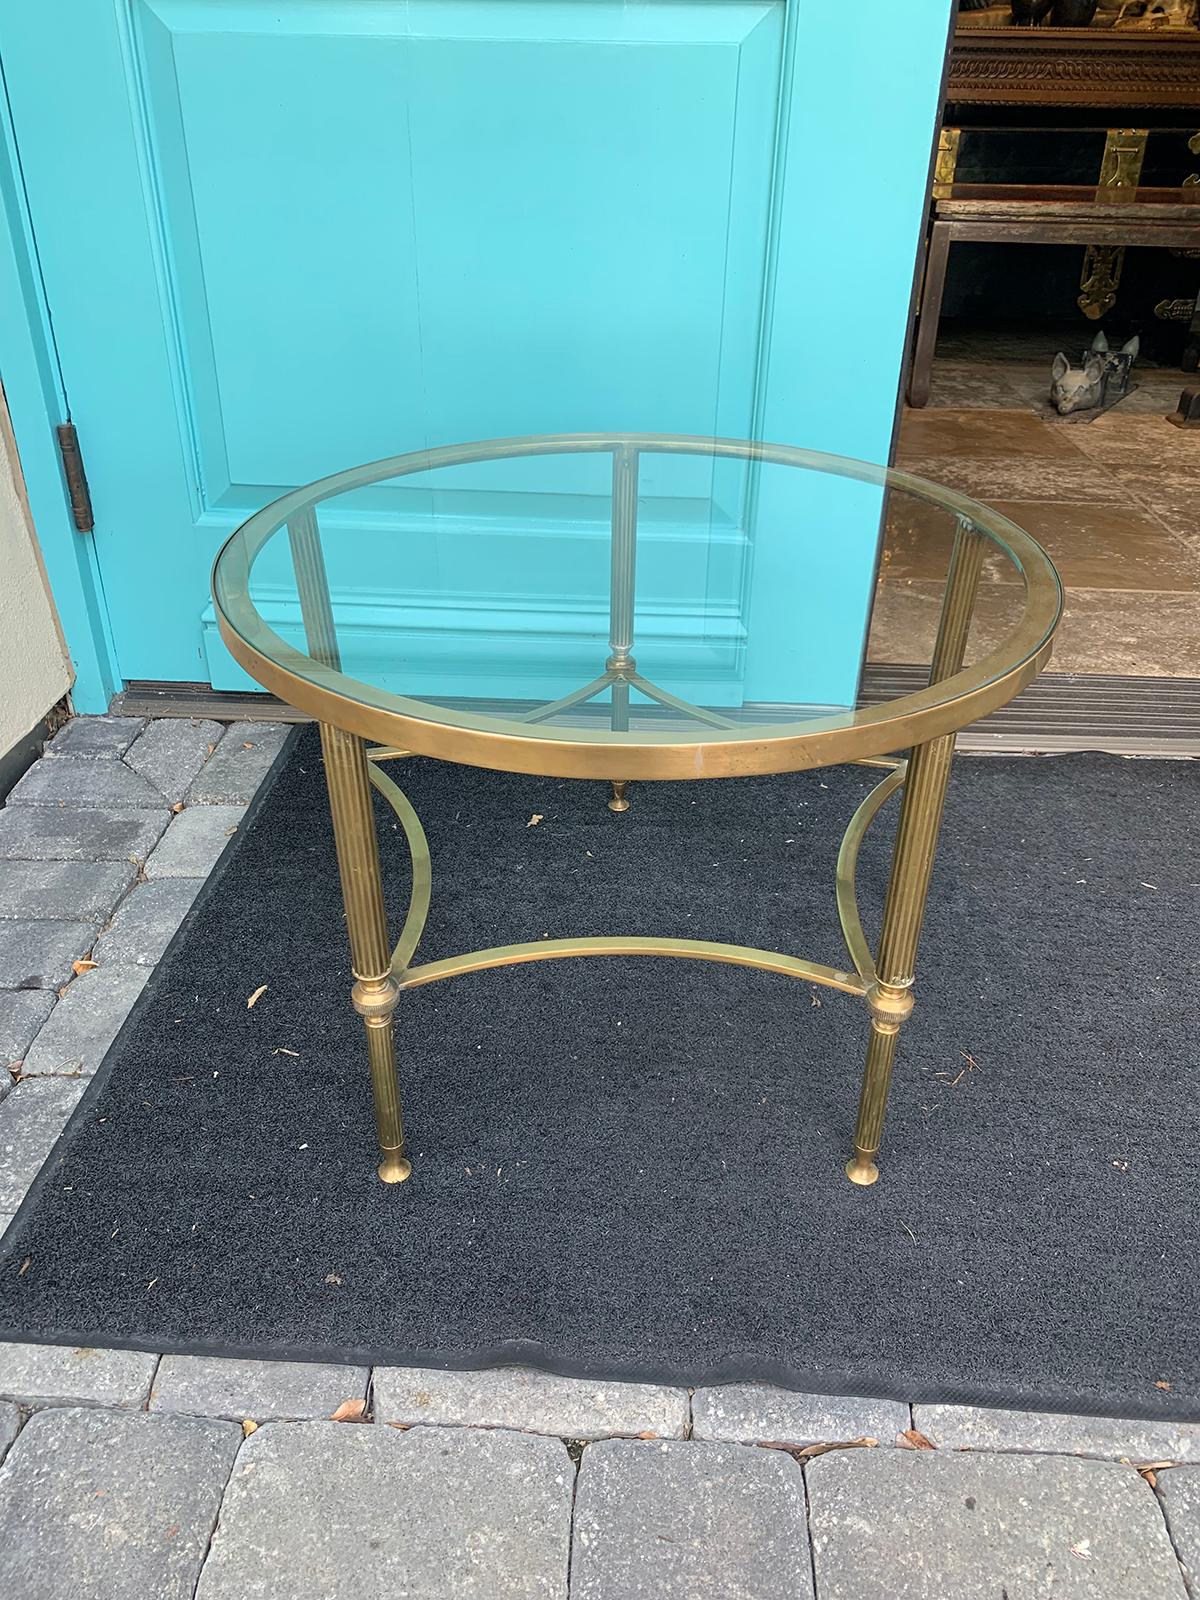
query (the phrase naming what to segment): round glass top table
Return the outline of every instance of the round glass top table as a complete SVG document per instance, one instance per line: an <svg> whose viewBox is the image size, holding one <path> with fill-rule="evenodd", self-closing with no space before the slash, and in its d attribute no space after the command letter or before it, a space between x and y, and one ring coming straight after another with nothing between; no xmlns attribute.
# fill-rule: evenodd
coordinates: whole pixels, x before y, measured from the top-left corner
<svg viewBox="0 0 1200 1600"><path fill-rule="evenodd" d="M424 450L355 467L286 493L243 523L219 551L211 581L220 634L235 659L258 683L319 723L355 980L350 999L365 1024L383 1181L408 1177L394 1047L395 1008L405 989L489 967L572 956L654 955L756 966L862 997L870 1023L848 1178L872 1184L900 1027L912 1012L915 959L957 731L1012 699L1047 663L1063 600L1058 576L1044 551L1013 522L960 494L897 471L781 445L679 435L595 434L515 438ZM383 764L413 754L517 773L596 780L613 813L630 810L629 783L793 772L852 761L885 770L849 822L838 857L835 894L846 948L843 967L785 953L695 939L632 937L547 938L423 962L415 959L430 904L432 864L419 818ZM882 804L902 790L878 948L870 949L857 906L854 869L863 835ZM411 899L396 944L390 942L370 787L391 803L413 854ZM875 594L875 627L891 627L890 658L922 664L919 686L883 703L855 704Z"/></svg>

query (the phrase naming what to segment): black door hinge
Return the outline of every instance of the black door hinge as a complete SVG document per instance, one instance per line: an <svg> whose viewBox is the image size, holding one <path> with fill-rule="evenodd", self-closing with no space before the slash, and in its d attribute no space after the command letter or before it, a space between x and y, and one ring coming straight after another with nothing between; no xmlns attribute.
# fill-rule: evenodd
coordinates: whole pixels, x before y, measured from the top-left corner
<svg viewBox="0 0 1200 1600"><path fill-rule="evenodd" d="M56 430L71 509L75 526L79 532L91 532L94 527L93 508L76 429L72 422L68 421L57 426Z"/></svg>

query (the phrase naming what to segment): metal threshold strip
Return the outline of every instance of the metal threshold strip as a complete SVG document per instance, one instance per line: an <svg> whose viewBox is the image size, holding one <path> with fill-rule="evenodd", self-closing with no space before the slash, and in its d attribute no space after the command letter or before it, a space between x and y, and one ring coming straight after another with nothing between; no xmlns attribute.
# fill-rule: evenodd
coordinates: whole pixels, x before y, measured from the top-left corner
<svg viewBox="0 0 1200 1600"><path fill-rule="evenodd" d="M1016 700L960 733L957 746L962 753L1035 754L1099 751L1121 755L1187 758L1200 756L1200 679L1043 672ZM133 682L113 701L113 713L140 716L208 717L223 720L305 721L309 719L266 693L221 693L203 684ZM867 706L914 692L928 682L928 666L871 663L864 672L860 703Z"/></svg>
<svg viewBox="0 0 1200 1600"><path fill-rule="evenodd" d="M1043 754L1094 751L1123 755L1185 758L1200 756L1200 683L1199 679L1044 672L1014 700L958 735L957 747L962 753ZM917 691L928 680L928 667L871 663L864 672L860 701L865 706Z"/></svg>

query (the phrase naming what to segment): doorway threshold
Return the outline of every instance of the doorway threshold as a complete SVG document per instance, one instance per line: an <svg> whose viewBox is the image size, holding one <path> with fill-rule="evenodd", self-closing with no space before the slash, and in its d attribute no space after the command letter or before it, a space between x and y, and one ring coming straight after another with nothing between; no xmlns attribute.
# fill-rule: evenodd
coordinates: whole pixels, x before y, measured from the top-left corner
<svg viewBox="0 0 1200 1600"><path fill-rule="evenodd" d="M962 753L1043 754L1095 751L1118 755L1187 758L1200 757L1200 679L1098 674L1044 672L1013 701L960 732L957 747ZM860 705L870 705L918 691L928 683L928 665L868 663L863 675Z"/></svg>

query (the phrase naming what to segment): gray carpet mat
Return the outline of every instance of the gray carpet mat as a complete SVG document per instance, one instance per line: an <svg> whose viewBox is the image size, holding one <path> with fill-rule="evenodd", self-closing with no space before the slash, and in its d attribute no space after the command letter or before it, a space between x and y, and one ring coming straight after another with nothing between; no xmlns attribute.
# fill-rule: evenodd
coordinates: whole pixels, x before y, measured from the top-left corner
<svg viewBox="0 0 1200 1600"><path fill-rule="evenodd" d="M1082 756L958 760L924 938L916 1012L902 1040L877 1187L858 1190L844 1180L867 1028L861 1001L760 971L639 957L559 961L463 976L401 997L398 1056L415 1177L397 1188L377 1182L362 1027L348 1005L349 965L315 730L300 729L131 1016L7 1236L0 1262L0 1338L166 1350L466 1367L518 1359L566 1373L693 1383L744 1378L811 1391L1200 1419L1197 1342L1196 973L1198 768L1190 763ZM832 890L837 843L853 808L880 775L852 768L776 778L633 786L631 811L613 817L601 785L495 774L416 760L392 766L425 822L433 857L433 906L421 959L550 934L668 934L755 944L843 963ZM863 908L879 904L886 875L892 802L868 836L859 871ZM408 898L404 837L380 803L385 872L397 929Z"/></svg>

